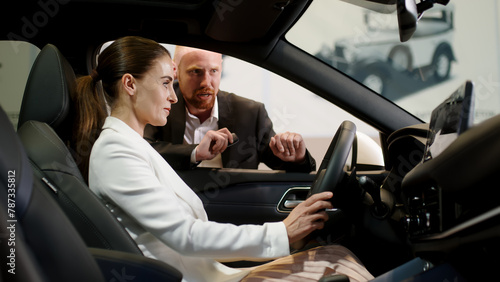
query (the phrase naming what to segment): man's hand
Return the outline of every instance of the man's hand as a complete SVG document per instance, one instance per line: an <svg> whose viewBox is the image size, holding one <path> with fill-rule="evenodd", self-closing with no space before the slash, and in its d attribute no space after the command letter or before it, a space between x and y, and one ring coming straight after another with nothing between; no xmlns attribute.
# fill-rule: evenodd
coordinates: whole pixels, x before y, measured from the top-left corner
<svg viewBox="0 0 500 282"><path fill-rule="evenodd" d="M223 152L227 148L228 144L233 142L233 137L230 132L226 127L217 131L210 130L203 138L199 145L197 146L196 151L196 161L211 160L217 155Z"/></svg>
<svg viewBox="0 0 500 282"><path fill-rule="evenodd" d="M277 134L271 138L269 145L274 154L282 160L288 162L302 162L305 160L306 150L305 142L300 134L296 133L288 132Z"/></svg>

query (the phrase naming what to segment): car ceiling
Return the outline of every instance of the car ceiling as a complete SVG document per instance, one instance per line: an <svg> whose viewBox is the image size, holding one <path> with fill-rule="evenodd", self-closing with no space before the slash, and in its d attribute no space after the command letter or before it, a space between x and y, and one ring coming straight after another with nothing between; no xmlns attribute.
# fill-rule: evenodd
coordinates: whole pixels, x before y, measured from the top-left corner
<svg viewBox="0 0 500 282"><path fill-rule="evenodd" d="M195 44L215 48L222 52L227 53L235 49L235 45L245 47L238 53L244 55L251 50L259 53L258 57L263 57L268 53L282 33L287 30L307 5L309 0L284 1L280 0L223 0L219 1L207 0L189 0L185 1L171 0L106 0L102 1L82 0L48 0L53 3L49 9L55 11L45 19L38 17L46 9L36 1L21 1L9 4L17 6L8 15L12 22L8 26L18 25L17 34L37 45L49 40L61 49L66 41L73 47L79 42L100 44L105 40L111 40L120 36L135 34L150 37L160 42L174 42L178 44ZM25 23L22 18L29 20L35 18L47 24L35 24L37 31L33 32L34 36L28 36L20 25Z"/></svg>
<svg viewBox="0 0 500 282"><path fill-rule="evenodd" d="M310 56L287 42L283 36L310 4L311 0L186 0L56 0L38 1L11 1L3 12L2 21L8 21L0 26L2 39L14 39L32 42L40 48L49 43L56 45L71 63L77 74L86 74L93 66L92 58L97 47L104 42L126 35L140 35L162 42L200 47L231 55L269 69L311 90L328 100L335 103L383 132L389 133L401 127L421 123L418 119L378 95L366 95L367 89L317 60L311 60ZM302 65L316 72L315 76L295 70ZM283 59L283 55L297 64L292 68L287 67L287 63Z"/></svg>

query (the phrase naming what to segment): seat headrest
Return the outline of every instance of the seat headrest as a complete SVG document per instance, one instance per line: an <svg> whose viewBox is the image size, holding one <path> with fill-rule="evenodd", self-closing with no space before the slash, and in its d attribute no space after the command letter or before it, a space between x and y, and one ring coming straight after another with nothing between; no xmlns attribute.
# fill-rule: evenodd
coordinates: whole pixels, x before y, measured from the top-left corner
<svg viewBox="0 0 500 282"><path fill-rule="evenodd" d="M34 120L46 123L53 127L61 137L61 130L71 130L66 126L68 123L68 115L71 111L71 98L75 87L76 79L74 71L68 62L54 45L48 44L39 52L30 72L24 93L19 119L18 128L25 122L29 120ZM64 124L64 128L60 128Z"/></svg>

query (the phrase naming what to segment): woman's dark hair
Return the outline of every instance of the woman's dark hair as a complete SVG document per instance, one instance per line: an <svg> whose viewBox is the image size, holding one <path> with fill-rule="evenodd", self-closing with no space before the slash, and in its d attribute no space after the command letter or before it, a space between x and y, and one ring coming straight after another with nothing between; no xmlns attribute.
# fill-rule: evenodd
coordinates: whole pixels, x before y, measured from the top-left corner
<svg viewBox="0 0 500 282"><path fill-rule="evenodd" d="M112 44L99 54L97 67L92 71L90 75L81 77L77 79L77 83L76 96L74 100L76 113L75 125L72 146L75 153L78 165L85 179L87 179L90 154L92 146L100 133L105 119L108 115L108 106L112 108L118 93L118 87L123 75L128 73L139 79L152 67L155 61L161 57L166 55L170 56L169 51L153 40L135 36L128 36L116 40Z"/></svg>

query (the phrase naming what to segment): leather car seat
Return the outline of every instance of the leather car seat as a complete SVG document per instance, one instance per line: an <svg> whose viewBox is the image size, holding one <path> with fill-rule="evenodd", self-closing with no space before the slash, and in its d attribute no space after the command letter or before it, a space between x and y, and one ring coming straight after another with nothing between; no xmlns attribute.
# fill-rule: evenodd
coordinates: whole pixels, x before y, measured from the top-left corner
<svg viewBox="0 0 500 282"><path fill-rule="evenodd" d="M117 220L96 196L91 192L81 174L72 155L64 142L70 141L72 125L71 93L75 86L75 75L71 66L55 46L49 44L44 47L38 55L34 63L27 82L20 112L18 134L25 148L33 168L35 177L42 182L59 204L89 247L99 248L122 251L137 254L142 254L137 245Z"/></svg>
<svg viewBox="0 0 500 282"><path fill-rule="evenodd" d="M93 281L123 281L132 279L134 281L182 281L182 274L174 268L163 262L140 255L112 250L88 248L80 235L59 205L45 186L41 179L34 174L25 151L13 127L4 110L0 106L0 130L2 134L0 141L0 170L3 174L0 178L0 227L4 230L0 234L0 247L4 255L1 260L3 264L0 281L48 281L52 282L67 281L80 281L84 282Z"/></svg>
<svg viewBox="0 0 500 282"><path fill-rule="evenodd" d="M77 232L51 196L42 185L39 179L33 177L32 170L23 148L16 135L13 127L4 111L0 107L0 130L2 134L0 141L0 169L1 173L0 204L2 211L7 211L7 220L1 222L11 228L7 237L14 243L9 245L8 254L14 253L15 260L8 259L13 265L2 265L2 269L8 268L1 272L9 277L4 281L104 281L101 271L93 257ZM10 275L6 272L13 266L15 270L15 274ZM2 240L2 245L7 244L7 240ZM24 265L29 267L23 270Z"/></svg>

